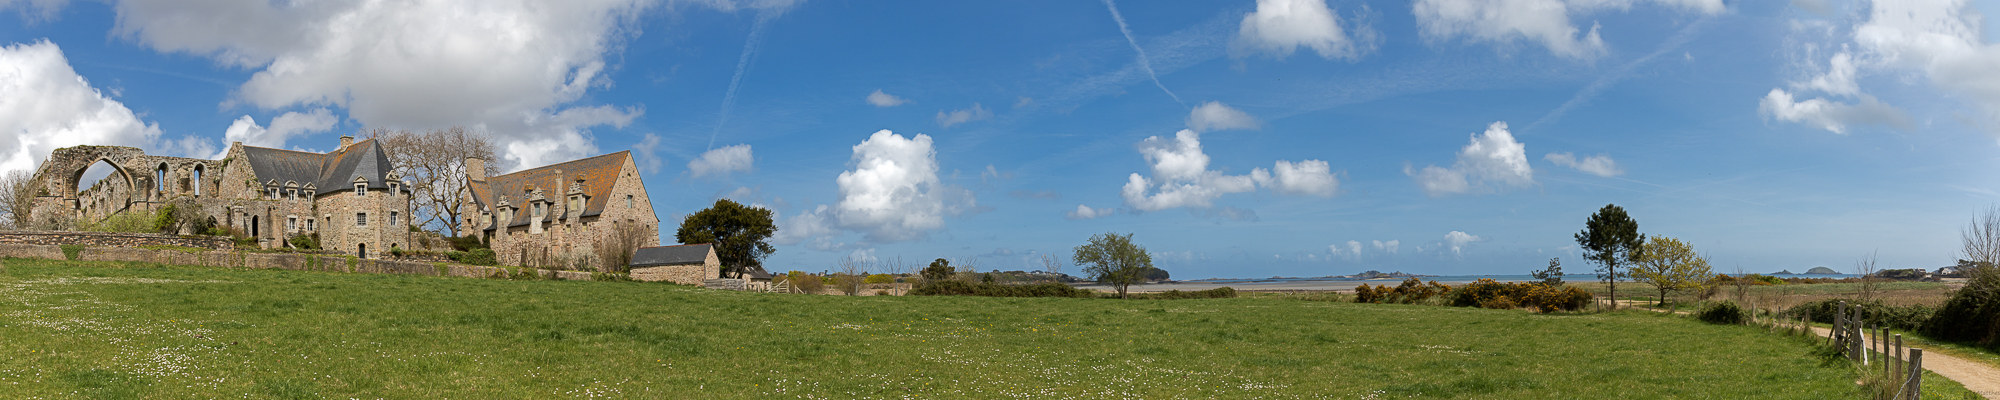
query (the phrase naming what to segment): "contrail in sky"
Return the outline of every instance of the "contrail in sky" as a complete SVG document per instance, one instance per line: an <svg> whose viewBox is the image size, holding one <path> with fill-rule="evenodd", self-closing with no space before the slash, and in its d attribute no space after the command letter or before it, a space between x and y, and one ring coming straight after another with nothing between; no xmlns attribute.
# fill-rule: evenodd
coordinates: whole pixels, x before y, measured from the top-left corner
<svg viewBox="0 0 2000 400"><path fill-rule="evenodd" d="M1604 90L1631 75L1636 68L1671 50L1682 47L1692 39L1710 19L1702 18L1688 25L1657 47L1655 51L1628 63L1607 74L1601 76L1556 109L1530 124L1524 131L1532 131L1561 119L1569 112L1588 103Z"/></svg>
<svg viewBox="0 0 2000 400"><path fill-rule="evenodd" d="M1185 108L1186 104L1160 82L1151 65L1149 58L1143 49L1137 44L1133 34L1112 0L1103 0L1124 36L1130 45L1137 53L1140 66L1149 76L1155 85Z"/></svg>
<svg viewBox="0 0 2000 400"><path fill-rule="evenodd" d="M752 27L742 53L724 97L718 119L708 145L708 150L712 150L716 138L728 119L733 108L733 103L742 78L747 71L761 42L761 37L765 31L768 22L779 13L766 11L760 12Z"/></svg>

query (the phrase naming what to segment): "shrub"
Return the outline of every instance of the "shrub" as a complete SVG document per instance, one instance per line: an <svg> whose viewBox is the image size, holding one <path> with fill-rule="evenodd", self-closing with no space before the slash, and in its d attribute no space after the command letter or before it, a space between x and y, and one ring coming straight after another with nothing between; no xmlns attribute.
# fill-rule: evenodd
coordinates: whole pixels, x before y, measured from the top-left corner
<svg viewBox="0 0 2000 400"><path fill-rule="evenodd" d="M1356 303L1393 303L1410 304L1430 298L1446 295L1452 291L1451 286L1433 281L1426 283L1416 278L1408 278L1399 285L1393 288L1384 285L1371 288L1364 284L1356 289Z"/></svg>
<svg viewBox="0 0 2000 400"><path fill-rule="evenodd" d="M444 238L455 250L468 252L474 249L487 248L486 244L481 241L479 237L475 236L462 236L460 237L452 237Z"/></svg>
<svg viewBox="0 0 2000 400"><path fill-rule="evenodd" d="M972 283L955 280L932 280L907 293L911 295L922 296L944 295L959 296L1013 297L1054 297L1087 298L1096 297L1096 292L1072 287L1066 284L1054 283L1046 283L1030 285L1002 285L986 283Z"/></svg>
<svg viewBox="0 0 2000 400"><path fill-rule="evenodd" d="M319 249L318 233L312 233L310 234L304 234L296 235L290 239L290 242L293 247L303 249Z"/></svg>
<svg viewBox="0 0 2000 400"><path fill-rule="evenodd" d="M497 256L494 251L488 248L478 248L467 252L459 261L469 264L484 266L491 266L497 264Z"/></svg>
<svg viewBox="0 0 2000 400"><path fill-rule="evenodd" d="M1733 302L1729 301L1711 303L1706 307L1698 312L1696 316L1701 321L1714 324L1735 325L1741 325L1747 318L1747 313Z"/></svg>
<svg viewBox="0 0 2000 400"><path fill-rule="evenodd" d="M894 275L884 274L873 274L868 276L864 279L864 283L869 284L875 284L894 283L895 279Z"/></svg>
<svg viewBox="0 0 2000 400"><path fill-rule="evenodd" d="M86 247L82 245L59 245L67 260L73 261L78 259L81 251Z"/></svg>
<svg viewBox="0 0 2000 400"><path fill-rule="evenodd" d="M1164 292L1146 293L1130 293L1129 298L1134 299L1143 299L1166 300L1189 299L1234 298L1238 295L1233 288L1222 287L1220 288L1197 291L1186 291L1172 290ZM1115 295L1107 294L1107 298L1115 298Z"/></svg>
<svg viewBox="0 0 2000 400"><path fill-rule="evenodd" d="M1977 343L1989 349L2000 350L2000 288L1986 287L1976 280L1961 288L1936 311L1924 329L1925 334L1936 339L1973 343Z"/></svg>
<svg viewBox="0 0 2000 400"><path fill-rule="evenodd" d="M1578 310L1588 304L1593 297L1589 292L1573 287L1556 288L1540 282L1503 283L1488 279L1483 279L1465 285L1449 295L1451 305L1459 307L1475 307L1509 309L1525 306L1536 308L1539 312L1568 311Z"/></svg>
<svg viewBox="0 0 2000 400"><path fill-rule="evenodd" d="M790 271L787 275L787 281L792 282L792 286L807 294L819 294L823 289L825 285L821 277L799 271Z"/></svg>
<svg viewBox="0 0 2000 400"><path fill-rule="evenodd" d="M1921 305L1897 306L1888 306L1880 300L1861 301L1847 300L1850 307L1848 312L1852 313L1852 307L1859 306L1862 311L1862 319L1868 323L1885 325L1893 329L1912 331L1924 330L1932 320L1943 321L1933 317L1940 312L1932 307ZM1782 314L1790 317L1807 316L1814 322L1831 323L1834 315L1838 313L1840 299L1826 299L1802 304L1786 310Z"/></svg>

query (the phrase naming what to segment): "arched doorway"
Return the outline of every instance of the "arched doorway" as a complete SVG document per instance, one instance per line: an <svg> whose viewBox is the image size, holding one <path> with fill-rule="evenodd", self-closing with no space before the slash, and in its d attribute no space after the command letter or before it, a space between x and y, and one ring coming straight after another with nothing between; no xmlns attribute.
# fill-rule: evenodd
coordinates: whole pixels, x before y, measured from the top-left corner
<svg viewBox="0 0 2000 400"><path fill-rule="evenodd" d="M260 228L259 223L260 221L259 216L252 215L250 219L249 224L250 224L249 229L250 236L254 238L260 238Z"/></svg>
<svg viewBox="0 0 2000 400"><path fill-rule="evenodd" d="M367 258L366 243L359 243L357 249L357 257L363 259Z"/></svg>

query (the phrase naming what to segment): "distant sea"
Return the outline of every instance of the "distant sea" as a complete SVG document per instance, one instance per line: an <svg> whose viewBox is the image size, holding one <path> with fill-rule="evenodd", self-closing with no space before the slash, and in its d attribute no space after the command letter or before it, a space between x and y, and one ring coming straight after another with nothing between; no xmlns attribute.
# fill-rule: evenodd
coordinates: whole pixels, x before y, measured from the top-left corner
<svg viewBox="0 0 2000 400"><path fill-rule="evenodd" d="M1401 281L1407 278L1376 278L1370 279L1326 277L1288 277L1286 278L1217 278L1183 281L1193 283L1257 283L1343 281ZM1503 282L1538 281L1533 275L1459 275L1417 276L1422 281L1455 282L1473 282L1483 278ZM1761 274L1783 278L1850 278L1861 277L1856 274ZM1594 281L1598 280L1595 275L1585 274L1572 274L1564 276L1565 281L1577 282ZM1629 277L1620 281L1629 281Z"/></svg>

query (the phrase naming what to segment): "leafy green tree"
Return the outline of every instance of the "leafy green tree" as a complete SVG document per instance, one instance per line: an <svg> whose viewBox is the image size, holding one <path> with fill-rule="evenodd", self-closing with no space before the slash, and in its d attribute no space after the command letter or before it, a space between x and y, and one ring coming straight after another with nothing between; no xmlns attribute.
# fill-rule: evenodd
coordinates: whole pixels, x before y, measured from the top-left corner
<svg viewBox="0 0 2000 400"><path fill-rule="evenodd" d="M1551 287L1558 287L1564 284L1563 278L1564 274L1561 269L1559 258L1552 258L1549 263L1548 267L1542 270L1530 272L1534 277L1541 280L1544 285Z"/></svg>
<svg viewBox="0 0 2000 400"><path fill-rule="evenodd" d="M1151 281L1161 281L1170 280L1171 276L1169 272L1163 269L1149 267L1144 274L1144 279Z"/></svg>
<svg viewBox="0 0 2000 400"><path fill-rule="evenodd" d="M1574 237L1584 253L1585 258L1598 264L1602 267L1595 271L1600 280L1608 282L1613 308L1616 306L1616 283L1621 274L1620 267L1636 262L1642 253L1645 235L1638 233L1638 223L1628 216L1625 210L1615 205L1609 204L1590 216L1586 223L1586 229L1578 233Z"/></svg>
<svg viewBox="0 0 2000 400"><path fill-rule="evenodd" d="M942 258L938 258L921 271L920 274L926 282L931 282L940 281L948 279L955 273L953 269L949 264L949 260Z"/></svg>
<svg viewBox="0 0 2000 400"><path fill-rule="evenodd" d="M1645 244L1640 259L1631 266L1630 275L1642 282L1653 286L1659 290L1661 305L1665 306L1667 292L1686 289L1700 289L1713 274L1707 259L1699 254L1687 243L1671 237L1662 237L1654 236Z"/></svg>
<svg viewBox="0 0 2000 400"><path fill-rule="evenodd" d="M773 220L773 212L766 208L746 206L728 199L719 199L710 207L688 216L682 223L675 235L676 240L684 244L712 243L719 259L726 271L739 275L752 270L761 270L761 261L776 250L767 241L777 230Z"/></svg>
<svg viewBox="0 0 2000 400"><path fill-rule="evenodd" d="M1072 259L1079 265L1085 265L1083 269L1092 279L1115 287L1121 299L1128 299L1127 290L1131 284L1142 282L1148 269L1152 269L1151 257L1143 246L1139 246L1131 242L1132 234L1119 235L1114 233L1106 233L1092 236L1087 244L1076 247Z"/></svg>

